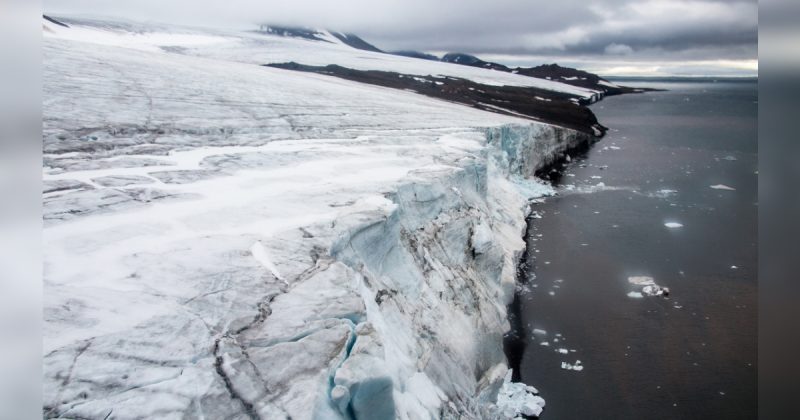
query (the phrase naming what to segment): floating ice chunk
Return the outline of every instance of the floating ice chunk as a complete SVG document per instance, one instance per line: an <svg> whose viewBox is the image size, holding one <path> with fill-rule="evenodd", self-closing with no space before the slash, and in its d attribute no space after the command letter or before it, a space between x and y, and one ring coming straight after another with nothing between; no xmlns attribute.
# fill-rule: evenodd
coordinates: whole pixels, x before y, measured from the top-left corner
<svg viewBox="0 0 800 420"><path fill-rule="evenodd" d="M737 269L739 268L735 265L731 265L731 267L729 268L733 269Z"/></svg>
<svg viewBox="0 0 800 420"><path fill-rule="evenodd" d="M663 287L656 285L649 285L642 288L642 294L649 296L660 296L662 295L667 296L669 293L669 288Z"/></svg>
<svg viewBox="0 0 800 420"><path fill-rule="evenodd" d="M547 331L542 329L537 328L532 331L533 334L543 335L547 335Z"/></svg>
<svg viewBox="0 0 800 420"><path fill-rule="evenodd" d="M538 391L535 387L528 386L522 383L511 382L511 369L509 369L504 380L503 384L498 393L497 400L497 406L505 419L515 419L521 416L531 416L538 417L542 412L545 406L545 400L541 397L537 395Z"/></svg>
<svg viewBox="0 0 800 420"><path fill-rule="evenodd" d="M736 157L731 155L728 155L723 158L723 159L729 161L736 161L737 159Z"/></svg>
<svg viewBox="0 0 800 420"><path fill-rule="evenodd" d="M558 348L556 351L559 353L564 354L568 354L569 352L569 350L565 348Z"/></svg>
<svg viewBox="0 0 800 420"><path fill-rule="evenodd" d="M684 226L680 223L676 222L667 222L663 224L665 226L672 229L675 228L679 228Z"/></svg>
<svg viewBox="0 0 800 420"><path fill-rule="evenodd" d="M542 346L549 346L550 344L549 342L545 341L544 341L539 344Z"/></svg>
<svg viewBox="0 0 800 420"><path fill-rule="evenodd" d="M555 292L551 290L552 291L550 291L547 293L551 296L554 296L555 294Z"/></svg>
<svg viewBox="0 0 800 420"><path fill-rule="evenodd" d="M627 281L631 284L644 286L647 285L654 285L655 283L654 279L652 277L646 276L630 276Z"/></svg>
<svg viewBox="0 0 800 420"><path fill-rule="evenodd" d="M641 291L633 291L628 293L627 296L633 298L640 298L644 296L668 296L670 292L668 288L657 285L652 277L646 276L632 276L627 278L629 283L638 286L642 286Z"/></svg>
<svg viewBox="0 0 800 420"><path fill-rule="evenodd" d="M593 179L602 179L602 176L594 175L590 177Z"/></svg>
<svg viewBox="0 0 800 420"><path fill-rule="evenodd" d="M566 362L561 362L561 369L568 370L578 371L582 371L584 368L580 360L578 360L573 364Z"/></svg>
<svg viewBox="0 0 800 420"><path fill-rule="evenodd" d="M660 198L667 198L673 195L674 195L679 191L672 189L661 189L647 195L651 196L649 197Z"/></svg>
<svg viewBox="0 0 800 420"><path fill-rule="evenodd" d="M717 184L715 185L711 185L710 188L718 190L735 191L735 188L722 184Z"/></svg>

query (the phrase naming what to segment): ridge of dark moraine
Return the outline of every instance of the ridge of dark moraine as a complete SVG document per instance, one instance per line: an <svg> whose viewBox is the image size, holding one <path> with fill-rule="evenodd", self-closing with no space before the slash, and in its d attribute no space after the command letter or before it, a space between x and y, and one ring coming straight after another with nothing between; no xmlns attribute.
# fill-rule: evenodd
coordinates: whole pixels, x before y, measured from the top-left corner
<svg viewBox="0 0 800 420"><path fill-rule="evenodd" d="M368 84L410 91L427 96L467 105L481 110L520 117L573 129L601 138L607 129L599 123L593 112L586 105L594 101L574 95L532 87L508 86L495 86L477 83L466 79L447 76L415 75L373 70L357 70L336 65L312 66L291 62L264 64L269 67L322 74Z"/></svg>

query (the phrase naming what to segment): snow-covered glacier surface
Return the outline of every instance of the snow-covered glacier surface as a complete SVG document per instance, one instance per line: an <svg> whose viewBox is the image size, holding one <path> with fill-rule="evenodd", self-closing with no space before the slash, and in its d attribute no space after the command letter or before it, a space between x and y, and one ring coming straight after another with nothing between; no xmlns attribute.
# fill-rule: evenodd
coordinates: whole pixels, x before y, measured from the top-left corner
<svg viewBox="0 0 800 420"><path fill-rule="evenodd" d="M495 404L502 387L502 401L526 393L504 382L507 372L501 337L507 329L505 306L512 297L528 199L552 192L532 177L534 170L590 138L569 130L464 107L410 93L369 86L313 74L291 72L223 59L49 35L44 41L44 391L45 418L260 418L267 419L500 418L518 413L532 397L503 410ZM186 42L179 36L165 43Z"/></svg>
<svg viewBox="0 0 800 420"><path fill-rule="evenodd" d="M294 62L307 65L322 66L333 64L360 70L379 70L408 74L458 77L489 85L526 86L566 93L585 98L598 98L600 91L570 85L550 80L444 62L439 62L355 49L325 31L320 32L330 42L309 40L249 31L232 31L199 29L132 22L112 22L83 19L66 19L72 27L66 28L46 22L46 36L85 42L112 45L147 51L162 51L254 64Z"/></svg>

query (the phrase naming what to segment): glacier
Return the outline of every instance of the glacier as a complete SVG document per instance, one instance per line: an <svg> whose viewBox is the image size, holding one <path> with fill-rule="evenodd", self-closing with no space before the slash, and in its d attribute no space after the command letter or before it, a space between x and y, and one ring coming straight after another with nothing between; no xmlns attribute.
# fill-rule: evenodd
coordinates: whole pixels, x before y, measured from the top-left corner
<svg viewBox="0 0 800 420"><path fill-rule="evenodd" d="M505 308L513 297L530 200L555 192L535 177L536 171L597 138L573 130L478 110L414 94L322 76L258 66L243 58L284 54L376 66L406 66L411 74L430 74L429 61L393 56L367 61L364 51L272 36L256 43L251 35L162 31L156 35L130 31L130 25L82 26L73 21L68 29L45 24L43 88L44 273L43 414L45 418L163 418L354 419L507 418L541 411L544 401L522 385L510 383L501 339L509 328ZM550 88L576 92L573 86L445 63L434 63L437 75L451 72L495 83L542 83Z"/></svg>

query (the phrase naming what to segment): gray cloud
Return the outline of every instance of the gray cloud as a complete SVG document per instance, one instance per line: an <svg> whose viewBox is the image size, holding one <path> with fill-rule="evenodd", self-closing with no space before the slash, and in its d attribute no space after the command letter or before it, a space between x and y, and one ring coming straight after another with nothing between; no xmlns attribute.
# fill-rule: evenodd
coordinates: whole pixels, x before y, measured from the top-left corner
<svg viewBox="0 0 800 420"><path fill-rule="evenodd" d="M425 51L457 51L478 54L500 54L519 57L548 56L570 59L581 58L621 57L681 61L702 50L704 59L747 60L757 59L758 27L758 6L755 0L724 1L720 0L561 0L557 1L497 0L387 0L383 1L345 0L312 0L291 2L267 0L229 0L224 2L195 0L143 0L131 1L89 0L44 0L44 12L59 14L108 15L140 20L207 26L245 28L261 23L323 27L356 33L384 49L413 49Z"/></svg>

